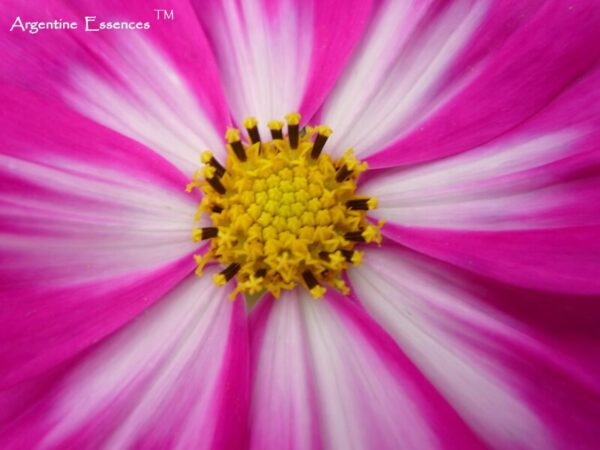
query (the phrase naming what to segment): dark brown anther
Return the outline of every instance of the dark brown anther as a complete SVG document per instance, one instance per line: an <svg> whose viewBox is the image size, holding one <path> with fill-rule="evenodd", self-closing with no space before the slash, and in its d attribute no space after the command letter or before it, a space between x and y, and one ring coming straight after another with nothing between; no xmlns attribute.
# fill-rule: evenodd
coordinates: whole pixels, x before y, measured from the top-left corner
<svg viewBox="0 0 600 450"><path fill-rule="evenodd" d="M201 238L202 240L211 239L218 236L218 228L214 227L204 227L206 228L201 228L202 233L201 234Z"/></svg>
<svg viewBox="0 0 600 450"><path fill-rule="evenodd" d="M225 269L220 273L225 277L226 281L230 281L239 271L241 267L242 266L238 263L232 263Z"/></svg>
<svg viewBox="0 0 600 450"><path fill-rule="evenodd" d="M214 167L216 176L221 177L225 174L226 170L219 162L218 160L217 160L213 157L212 156L208 163L210 166Z"/></svg>
<svg viewBox="0 0 600 450"><path fill-rule="evenodd" d="M273 128L269 131L271 131L272 139L275 140L282 140L283 138L283 134L281 129L277 129Z"/></svg>
<svg viewBox="0 0 600 450"><path fill-rule="evenodd" d="M353 199L346 202L346 207L351 210L360 210L364 211L369 210L369 199Z"/></svg>
<svg viewBox="0 0 600 450"><path fill-rule="evenodd" d="M296 149L298 148L299 138L299 126L300 125L297 124L293 125L288 125L288 137L291 149Z"/></svg>
<svg viewBox="0 0 600 450"><path fill-rule="evenodd" d="M220 213L224 210L223 209L221 206L217 205L213 205L212 210L213 213Z"/></svg>
<svg viewBox="0 0 600 450"><path fill-rule="evenodd" d="M324 251L322 251L319 253L319 257L325 261L329 261L330 259L329 253Z"/></svg>
<svg viewBox="0 0 600 450"><path fill-rule="evenodd" d="M328 136L323 134L319 133L316 138L311 152L311 156L313 159L317 159L320 155L323 149L328 138Z"/></svg>
<svg viewBox="0 0 600 450"><path fill-rule="evenodd" d="M243 162L247 160L247 158L245 150L243 145L241 141L235 141L230 143L231 146L238 159Z"/></svg>
<svg viewBox="0 0 600 450"><path fill-rule="evenodd" d="M344 235L344 238L349 241L354 242L366 242L366 241L363 235L363 231L352 231L354 232L349 232Z"/></svg>
<svg viewBox="0 0 600 450"><path fill-rule="evenodd" d="M260 143L261 141L259 131L257 126L255 126L251 128L247 128L248 135L252 144Z"/></svg>
<svg viewBox="0 0 600 450"><path fill-rule="evenodd" d="M218 177L214 177L207 179L207 181L214 190L218 193L222 195L225 194L226 190L225 188Z"/></svg>
<svg viewBox="0 0 600 450"><path fill-rule="evenodd" d="M342 249L341 252L347 262L351 262L355 252L351 250L346 250Z"/></svg>
<svg viewBox="0 0 600 450"><path fill-rule="evenodd" d="M352 171L345 165L344 165L337 171L336 176L336 180L339 184L340 183L346 180L352 173Z"/></svg>
<svg viewBox="0 0 600 450"><path fill-rule="evenodd" d="M260 143L261 141L260 134L258 128L256 119L252 117L248 117L243 123L252 144Z"/></svg>
<svg viewBox="0 0 600 450"><path fill-rule="evenodd" d="M309 290L309 291L319 284L317 280L313 274L310 270L305 270L302 274L302 276Z"/></svg>
<svg viewBox="0 0 600 450"><path fill-rule="evenodd" d="M267 273L267 269L265 268L260 268L262 269L258 269L255 273L255 277L258 278L263 278L265 277Z"/></svg>

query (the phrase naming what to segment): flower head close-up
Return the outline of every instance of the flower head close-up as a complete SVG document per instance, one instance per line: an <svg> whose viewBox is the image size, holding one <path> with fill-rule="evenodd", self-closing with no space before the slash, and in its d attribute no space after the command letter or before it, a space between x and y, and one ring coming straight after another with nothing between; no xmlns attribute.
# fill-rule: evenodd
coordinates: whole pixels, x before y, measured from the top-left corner
<svg viewBox="0 0 600 450"><path fill-rule="evenodd" d="M5 0L0 5L0 102L0 449L109 449L406 450L463 449L592 450L600 448L600 3L596 0L105 0Z"/></svg>

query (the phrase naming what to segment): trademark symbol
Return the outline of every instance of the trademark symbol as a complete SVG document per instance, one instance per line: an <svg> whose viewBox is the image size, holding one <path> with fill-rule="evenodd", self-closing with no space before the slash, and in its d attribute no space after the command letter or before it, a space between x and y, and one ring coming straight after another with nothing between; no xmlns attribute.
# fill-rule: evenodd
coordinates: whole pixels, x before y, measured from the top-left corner
<svg viewBox="0 0 600 450"><path fill-rule="evenodd" d="M168 10L166 9L154 9L154 11L156 15L156 19L159 20L170 20L170 21L174 20L174 13L173 9Z"/></svg>

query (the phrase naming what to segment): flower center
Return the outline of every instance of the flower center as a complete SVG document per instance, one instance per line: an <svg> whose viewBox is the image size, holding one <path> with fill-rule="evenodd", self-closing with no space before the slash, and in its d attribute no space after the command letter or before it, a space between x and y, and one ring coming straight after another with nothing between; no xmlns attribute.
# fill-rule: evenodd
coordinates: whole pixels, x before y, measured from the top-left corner
<svg viewBox="0 0 600 450"><path fill-rule="evenodd" d="M200 221L203 214L210 216L213 225L193 229L193 241L211 240L210 249L206 254L196 256L197 272L199 276L208 261L218 261L226 268L213 277L218 286L237 278L236 292L254 294L267 290L278 297L283 289L291 289L300 283L317 299L326 291L325 285L330 285L344 292L348 290L341 276L343 271L351 264L360 264L362 253L355 248L359 243L381 242L380 227L367 222L366 212L376 207L376 199L356 195L356 179L368 166L356 159L351 149L336 161L322 151L332 130L324 126L299 128L300 114L292 113L287 116L287 137L283 133L283 122L269 121L272 140L261 141L256 120L251 117L244 122L249 140L243 143L239 129L228 129L226 134L228 155L225 165L220 164L208 150L202 154L203 168L196 173L187 189L200 188L204 194L195 220Z"/></svg>

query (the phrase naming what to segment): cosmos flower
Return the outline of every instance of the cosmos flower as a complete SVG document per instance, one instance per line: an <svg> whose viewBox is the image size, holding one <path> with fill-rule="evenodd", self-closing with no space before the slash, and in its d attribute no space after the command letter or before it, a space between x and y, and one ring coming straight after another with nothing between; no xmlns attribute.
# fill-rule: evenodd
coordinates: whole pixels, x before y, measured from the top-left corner
<svg viewBox="0 0 600 450"><path fill-rule="evenodd" d="M598 446L600 415L600 194L598 173L600 161L600 8L596 1L406 0L247 0L150 2L50 0L2 2L0 152L0 443L2 449L56 448L455 449L584 449ZM79 22L77 30L9 31L17 16L23 21ZM84 16L106 21L151 23L149 29L84 31ZM173 20L156 11L173 9Z"/></svg>

